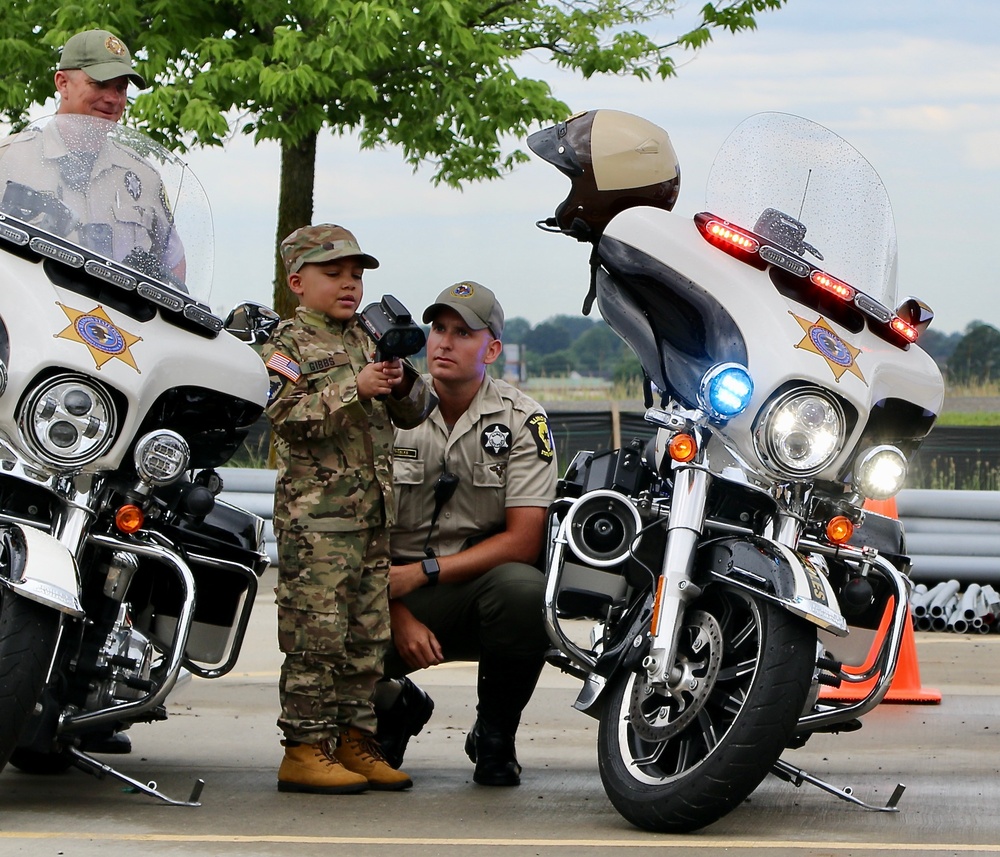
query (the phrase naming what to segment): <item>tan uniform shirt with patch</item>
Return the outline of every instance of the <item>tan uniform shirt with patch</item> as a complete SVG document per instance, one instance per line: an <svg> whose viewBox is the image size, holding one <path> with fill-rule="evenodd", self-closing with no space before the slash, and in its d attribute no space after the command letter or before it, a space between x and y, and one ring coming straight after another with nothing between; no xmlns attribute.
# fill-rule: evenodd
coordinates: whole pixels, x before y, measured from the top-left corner
<svg viewBox="0 0 1000 857"><path fill-rule="evenodd" d="M0 200L4 199L8 182L23 184L36 192L50 196L67 208L73 220L57 228L51 214L35 221L39 227L119 262L125 262L133 251L149 253L169 271L184 259L184 248L176 231L163 183L157 170L130 148L111 138L102 138L93 132L77 145L70 144L59 133L59 116L40 129L31 129L6 139L0 145ZM11 215L15 213L8 202L3 206Z"/></svg>
<svg viewBox="0 0 1000 857"><path fill-rule="evenodd" d="M436 406L426 421L416 428L396 431L394 451L394 477L396 492L396 522L390 534L392 557L398 560L421 560L434 506L434 484L445 469L460 476L454 496L443 506L428 543L438 557L452 555L505 527L507 507L547 507L555 497L558 470L545 412L537 402L504 381L487 377L467 411L450 432ZM429 374L424 381L432 384Z"/></svg>

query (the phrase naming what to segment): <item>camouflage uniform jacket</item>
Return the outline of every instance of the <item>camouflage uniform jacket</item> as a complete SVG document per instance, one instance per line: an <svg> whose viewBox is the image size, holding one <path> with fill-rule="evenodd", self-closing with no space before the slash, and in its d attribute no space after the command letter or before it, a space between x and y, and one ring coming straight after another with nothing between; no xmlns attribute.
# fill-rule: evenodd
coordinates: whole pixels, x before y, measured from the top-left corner
<svg viewBox="0 0 1000 857"><path fill-rule="evenodd" d="M294 317L279 324L261 353L269 370L271 384L266 412L273 430L279 460L274 509L275 529L344 532L392 524L393 512L392 461L393 423L408 428L419 424L437 401L412 367L405 370L415 378L407 398L361 401L357 397L357 374L370 359L373 344L355 317L344 324L316 311L299 306Z"/></svg>

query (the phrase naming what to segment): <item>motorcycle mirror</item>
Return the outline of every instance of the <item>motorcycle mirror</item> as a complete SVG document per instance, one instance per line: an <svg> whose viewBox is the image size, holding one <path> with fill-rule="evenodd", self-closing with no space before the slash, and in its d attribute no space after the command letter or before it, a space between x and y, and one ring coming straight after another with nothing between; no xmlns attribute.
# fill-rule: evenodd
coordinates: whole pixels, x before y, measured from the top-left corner
<svg viewBox="0 0 1000 857"><path fill-rule="evenodd" d="M261 345L267 341L271 333L281 320L279 315L271 308L255 302L244 302L235 307L229 314L224 323L225 330L244 342L256 345Z"/></svg>
<svg viewBox="0 0 1000 857"><path fill-rule="evenodd" d="M934 317L934 312L925 302L913 297L909 297L896 308L896 315L905 322L912 326L918 333L923 333L931 323Z"/></svg>

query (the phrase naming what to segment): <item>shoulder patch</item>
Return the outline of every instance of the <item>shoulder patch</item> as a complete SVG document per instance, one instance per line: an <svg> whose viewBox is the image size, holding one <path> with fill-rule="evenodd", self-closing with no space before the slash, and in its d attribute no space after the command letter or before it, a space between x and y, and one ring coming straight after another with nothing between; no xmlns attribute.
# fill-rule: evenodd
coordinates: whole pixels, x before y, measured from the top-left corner
<svg viewBox="0 0 1000 857"><path fill-rule="evenodd" d="M392 453L394 457L404 459L417 459L418 455L417 448L393 447Z"/></svg>
<svg viewBox="0 0 1000 857"><path fill-rule="evenodd" d="M275 352L266 362L266 366L269 370L285 377L294 383L298 381L301 377L301 372L298 364L285 355L279 352Z"/></svg>
<svg viewBox="0 0 1000 857"><path fill-rule="evenodd" d="M545 414L541 413L536 413L529 418L527 422L530 432L536 443L539 458L549 463L554 459L554 448L552 443L552 439Z"/></svg>
<svg viewBox="0 0 1000 857"><path fill-rule="evenodd" d="M503 455L509 452L512 433L509 427L500 423L495 423L487 426L483 431L481 435L481 442L483 449L495 456Z"/></svg>
<svg viewBox="0 0 1000 857"><path fill-rule="evenodd" d="M267 400L267 404L270 405L277 397L286 383L286 381L281 378L271 378L270 381Z"/></svg>

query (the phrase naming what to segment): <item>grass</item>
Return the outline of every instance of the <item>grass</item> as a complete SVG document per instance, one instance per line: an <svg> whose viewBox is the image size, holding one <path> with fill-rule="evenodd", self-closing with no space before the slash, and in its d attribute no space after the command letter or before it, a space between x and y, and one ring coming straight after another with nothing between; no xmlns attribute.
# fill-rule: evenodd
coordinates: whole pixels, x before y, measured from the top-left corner
<svg viewBox="0 0 1000 857"><path fill-rule="evenodd" d="M944 411L939 417L936 424L946 426L1000 426L1000 406L997 411L967 412Z"/></svg>

